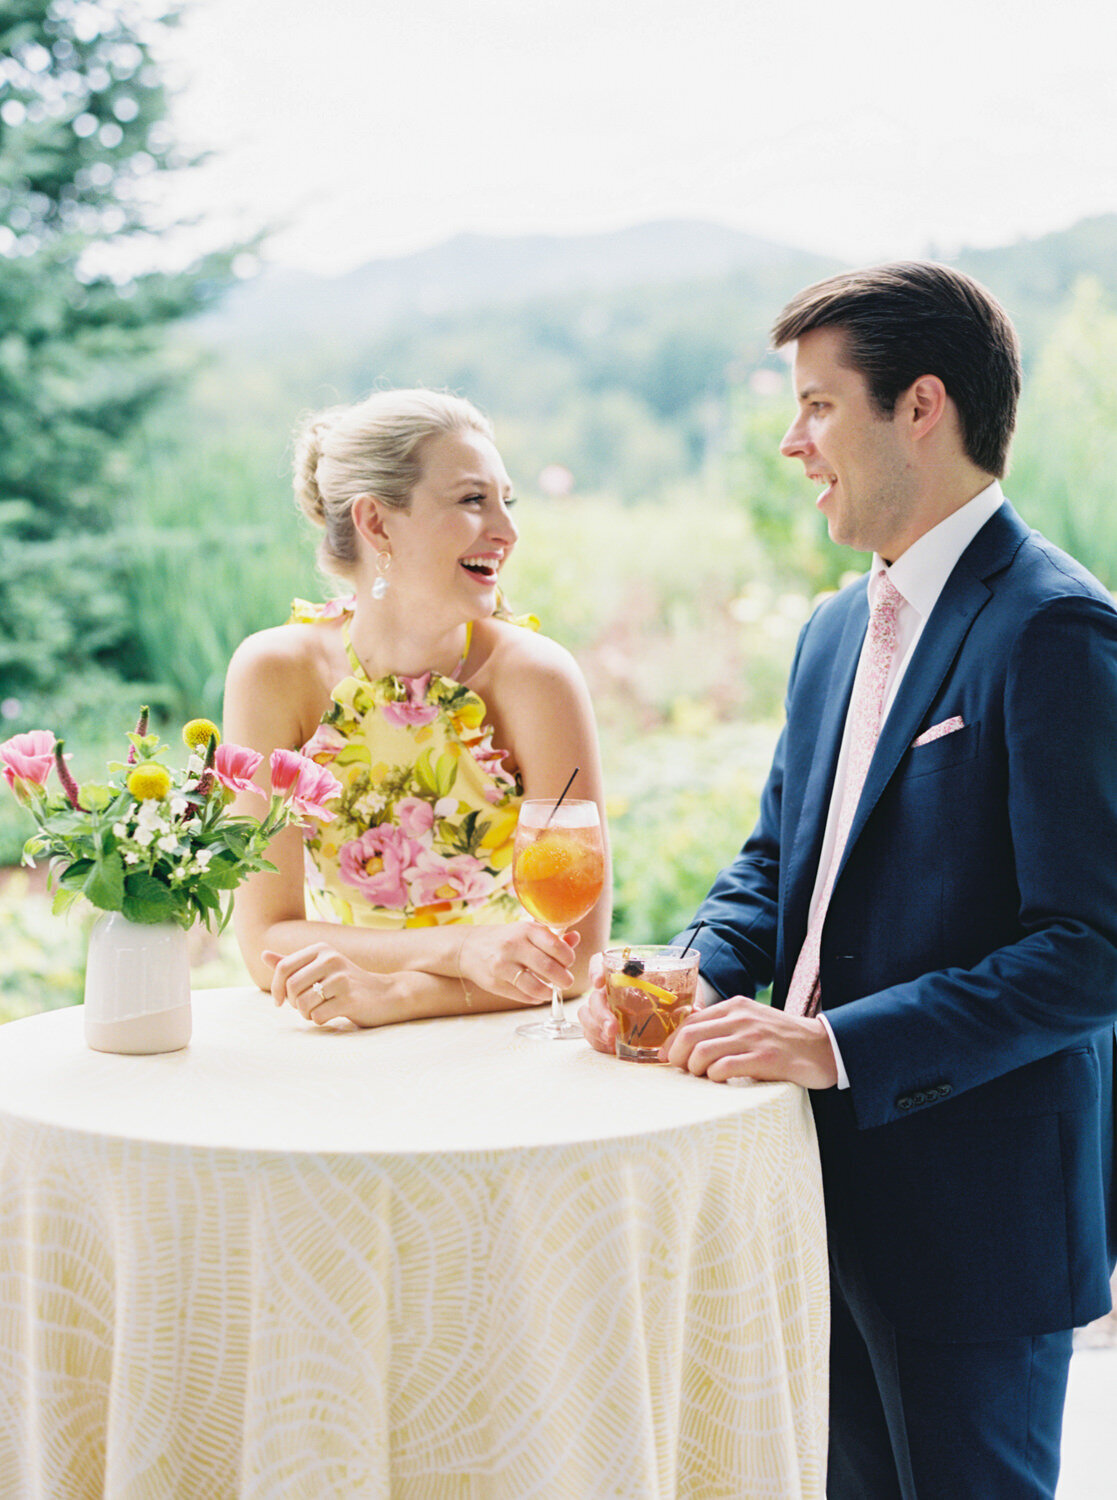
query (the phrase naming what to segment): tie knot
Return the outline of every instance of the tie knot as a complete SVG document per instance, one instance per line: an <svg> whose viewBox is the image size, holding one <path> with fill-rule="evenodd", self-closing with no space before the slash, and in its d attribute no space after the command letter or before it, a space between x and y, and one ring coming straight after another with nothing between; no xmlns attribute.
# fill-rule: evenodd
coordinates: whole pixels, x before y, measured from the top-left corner
<svg viewBox="0 0 1117 1500"><path fill-rule="evenodd" d="M899 610L905 601L903 597L882 569L876 579L875 597L871 607L871 612L874 622L879 621L895 622Z"/></svg>

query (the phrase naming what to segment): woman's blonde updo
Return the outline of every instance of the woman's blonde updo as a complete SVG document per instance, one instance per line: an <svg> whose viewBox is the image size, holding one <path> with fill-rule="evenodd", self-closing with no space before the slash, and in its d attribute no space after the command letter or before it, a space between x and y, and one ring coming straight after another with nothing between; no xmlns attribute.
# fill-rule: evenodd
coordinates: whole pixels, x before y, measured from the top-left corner
<svg viewBox="0 0 1117 1500"><path fill-rule="evenodd" d="M405 511L421 474L421 446L428 438L469 429L493 440L490 422L467 400L438 392L418 389L377 392L355 405L333 407L308 418L295 436L294 491L301 508L311 521L325 531L318 550L318 565L327 573L349 580L357 557L357 542L350 509L355 497L370 493L388 505Z"/></svg>

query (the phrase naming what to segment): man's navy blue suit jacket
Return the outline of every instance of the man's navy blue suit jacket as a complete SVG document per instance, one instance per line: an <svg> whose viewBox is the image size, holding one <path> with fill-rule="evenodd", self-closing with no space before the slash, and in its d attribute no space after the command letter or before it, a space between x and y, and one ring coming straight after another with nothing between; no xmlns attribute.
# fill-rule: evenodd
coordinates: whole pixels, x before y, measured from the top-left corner
<svg viewBox="0 0 1117 1500"><path fill-rule="evenodd" d="M980 1340L1077 1327L1107 1312L1116 1236L1113 1172L1114 1021L1117 1016L1117 616L1112 599L1091 575L1025 525L1006 502L981 530L955 567L927 623L880 735L829 906L821 944L821 994L853 1087L813 1092L830 1222L850 1227L880 1306L896 1327L920 1338ZM703 973L722 995L749 994L769 982L780 1006L804 935L843 727L869 612L863 579L821 604L801 634L790 677L786 719L753 834L701 906ZM916 747L922 732L957 715L965 727Z"/></svg>

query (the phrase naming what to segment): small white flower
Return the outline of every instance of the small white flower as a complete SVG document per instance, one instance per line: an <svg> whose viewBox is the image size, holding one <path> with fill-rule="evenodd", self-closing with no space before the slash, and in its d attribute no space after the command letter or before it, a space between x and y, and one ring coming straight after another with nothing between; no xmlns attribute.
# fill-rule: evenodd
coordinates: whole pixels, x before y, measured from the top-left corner
<svg viewBox="0 0 1117 1500"><path fill-rule="evenodd" d="M456 814L458 810L458 798L446 796L440 799L434 804L434 814L440 818L448 818Z"/></svg>
<svg viewBox="0 0 1117 1500"><path fill-rule="evenodd" d="M382 795L371 791L356 799L353 805L353 815L359 819L370 820L385 809L387 799Z"/></svg>
<svg viewBox="0 0 1117 1500"><path fill-rule="evenodd" d="M181 792L175 791L170 796L168 800L171 814L176 819L181 818L185 813L190 805L186 798Z"/></svg>
<svg viewBox="0 0 1117 1500"><path fill-rule="evenodd" d="M175 834L171 833L163 836L158 839L156 847L161 851L169 853L174 852L178 846L178 840Z"/></svg>
<svg viewBox="0 0 1117 1500"><path fill-rule="evenodd" d="M126 864L133 865L139 862L140 855L134 851L126 851L123 857Z"/></svg>
<svg viewBox="0 0 1117 1500"><path fill-rule="evenodd" d="M196 753L192 753L187 761L186 770L187 777L196 777L201 775L205 764L204 757Z"/></svg>
<svg viewBox="0 0 1117 1500"><path fill-rule="evenodd" d="M117 839L124 840L129 837L129 830L128 825L122 822L115 823L112 830L114 835Z"/></svg>
<svg viewBox="0 0 1117 1500"><path fill-rule="evenodd" d="M214 855L214 851L210 849L198 849L194 856L194 863L196 868L203 871L207 868Z"/></svg>
<svg viewBox="0 0 1117 1500"><path fill-rule="evenodd" d="M158 832L166 831L168 824L160 809L160 804L153 799L143 801L136 819L137 828L142 828Z"/></svg>
<svg viewBox="0 0 1117 1500"><path fill-rule="evenodd" d="M151 845L155 837L155 832L150 828L143 826L138 826L133 835L133 841L145 849Z"/></svg>

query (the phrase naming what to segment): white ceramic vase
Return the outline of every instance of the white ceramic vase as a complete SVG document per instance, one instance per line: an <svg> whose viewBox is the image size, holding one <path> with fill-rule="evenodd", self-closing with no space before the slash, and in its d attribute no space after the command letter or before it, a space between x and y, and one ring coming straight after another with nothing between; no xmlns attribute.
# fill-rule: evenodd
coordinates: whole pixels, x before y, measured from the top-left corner
<svg viewBox="0 0 1117 1500"><path fill-rule="evenodd" d="M118 913L106 913L95 923L90 936L85 981L85 1039L93 1050L116 1053L147 1054L179 1050L188 1044L191 1034L190 978L187 931L174 924L137 924Z"/></svg>

